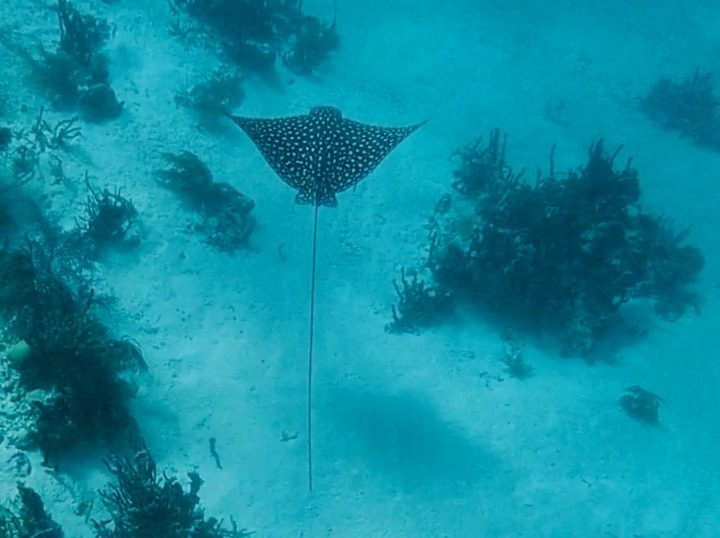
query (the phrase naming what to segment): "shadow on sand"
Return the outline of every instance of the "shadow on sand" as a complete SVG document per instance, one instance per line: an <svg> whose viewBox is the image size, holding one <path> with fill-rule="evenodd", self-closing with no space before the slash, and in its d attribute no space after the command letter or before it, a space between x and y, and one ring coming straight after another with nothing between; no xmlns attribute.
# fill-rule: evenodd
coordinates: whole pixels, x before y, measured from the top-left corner
<svg viewBox="0 0 720 538"><path fill-rule="evenodd" d="M408 392L389 394L349 387L345 389L336 388L328 391L317 409L318 457L335 461L338 466L360 468L371 473L379 472L401 489L410 492L420 489L442 490L446 494L461 493L470 487L497 482L502 471L500 461L476 440L469 438L458 425L445 421L432 406L419 394ZM507 475L501 480L507 484Z"/></svg>

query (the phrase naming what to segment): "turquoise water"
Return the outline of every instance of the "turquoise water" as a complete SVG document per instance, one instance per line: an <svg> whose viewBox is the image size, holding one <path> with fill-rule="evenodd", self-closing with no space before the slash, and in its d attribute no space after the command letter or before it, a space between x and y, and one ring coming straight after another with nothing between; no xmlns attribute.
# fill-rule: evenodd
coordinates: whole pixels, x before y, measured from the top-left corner
<svg viewBox="0 0 720 538"><path fill-rule="evenodd" d="M76 2L77 9L108 21L113 29L101 51L107 59L107 82L123 106L100 122L75 102L63 106L30 77L38 40L53 51L58 39L57 12L33 1L12 0L0 6L1 33L0 124L16 133L3 158L1 200L10 208L9 249L28 235L42 237L38 215L70 234L85 217L88 188L120 190L138 209L129 244L109 246L82 270L98 294L115 298L96 312L117 339L128 334L142 350L147 371L125 373L136 391L125 406L159 468L188 485L187 471L197 471L205 482L199 495L205 512L267 537L716 537L720 526L717 454L720 369L717 360L720 153L650 120L639 103L662 76L679 82L698 70L720 78L719 6L711 2L477 2L316 0L303 2L303 12L329 24L335 17L340 46L306 72L279 57L268 71L230 61L218 33L179 38L173 21L193 21L187 13L174 14L166 2ZM420 268L428 281L428 222L441 195L452 194L454 212L463 199L452 187L459 161L453 153L496 128L507 134L506 162L533 185L537 169L547 173L552 146L556 171L584 166L590 145L603 137L609 152L623 144L617 168L631 155L639 176L642 212L666 216L675 230L690 229L686 242L701 249L705 265L693 287L702 301L672 323L655 315L648 301L630 301L621 308L632 336L601 338L592 360L562 356L556 335L530 327L519 328L463 298L448 317L413 334L387 332L401 267ZM231 114L258 119L305 115L315 106L336 106L346 119L392 128L428 122L402 142L364 180L337 195L337 207L319 207L317 223L311 409L308 415L308 359L314 207L295 203L296 188L280 179L251 139L221 114L195 110L177 97L217 72L242 94L222 104ZM73 443L49 460L23 435L36 426L29 402L38 395L18 384L12 346L27 339L4 317L3 410L0 414L0 504L12 506L18 480L35 489L67 536L95 536L90 520L107 517L98 491L114 480L101 461L111 454L132 454L137 444L120 439ZM252 233L232 248L218 248L209 199L191 202L159 183L156 172L171 166L162 153L194 152L208 167L215 183L225 183L254 201ZM18 181L12 159L41 110L50 126L79 114L80 136L40 154L32 177ZM636 384L663 397L656 425L632 419L617 402L627 388ZM509 374L503 361L509 328L533 374L522 381ZM63 178L54 181L54 155L62 161ZM308 487L308 450L312 448L312 492ZM282 37L272 47L291 47L292 37Z"/></svg>

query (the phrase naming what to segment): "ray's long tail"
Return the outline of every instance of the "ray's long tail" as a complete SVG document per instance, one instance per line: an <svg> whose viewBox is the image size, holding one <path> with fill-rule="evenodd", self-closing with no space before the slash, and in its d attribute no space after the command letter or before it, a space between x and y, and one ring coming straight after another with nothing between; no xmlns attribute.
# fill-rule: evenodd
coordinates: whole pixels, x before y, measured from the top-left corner
<svg viewBox="0 0 720 538"><path fill-rule="evenodd" d="M308 483L309 491L313 490L312 427L312 391L313 369L314 347L314 329L316 282L317 242L318 216L319 208L316 202L314 208L312 247L311 277L310 292L309 319L308 373L307 390L307 452L308 474Z"/></svg>

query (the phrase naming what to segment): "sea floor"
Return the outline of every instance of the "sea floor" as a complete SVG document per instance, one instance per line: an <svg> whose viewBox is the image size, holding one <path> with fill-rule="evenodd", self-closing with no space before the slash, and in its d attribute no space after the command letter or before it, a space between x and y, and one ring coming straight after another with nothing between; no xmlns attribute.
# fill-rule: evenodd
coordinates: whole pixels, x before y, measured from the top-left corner
<svg viewBox="0 0 720 538"><path fill-rule="evenodd" d="M191 113L175 105L174 94L220 65L211 51L187 47L169 35L167 3L124 0L112 4L77 2L80 7L93 6L117 27L108 48L113 84L126 109L120 119L101 125L85 125L67 173L89 172L96 185L121 188L139 209L145 232L143 243L132 255L110 255L97 268L104 286L117 297L118 331L138 339L149 366L132 409L159 467L182 475L195 468L206 482L200 494L207 514L233 518L260 537L579 537L716 538L720 533L719 399L718 322L720 318L720 154L697 148L689 140L659 129L637 110L637 101L661 75L684 77L698 66L720 77L720 6L713 2L624 2L458 1L337 1L337 24L343 45L319 73L306 79L282 70L276 83L248 77L245 100L236 112L250 116L298 115L321 103L339 107L347 118L385 125L406 125L428 120L363 183L340 196L338 208L320 210L313 406L314 490L308 493L306 417L308 318L312 210L293 204L294 192L278 180L243 133L230 125L216 133L200 129ZM700 288L703 310L669 324L636 307L648 335L609 351L606 363L561 358L554 346L528 339L523 351L535 374L524 382L508 377L503 369L501 329L469 312L458 312L447 325L414 336L386 333L399 267L420 265L425 256L426 220L439 197L451 189L454 150L497 127L508 133L508 162L517 168L546 169L552 144L558 170L583 165L589 145L600 138L635 158L646 210L668 215L706 255ZM258 227L247 250L231 255L215 251L187 228L191 217L171 193L158 187L151 173L164 165L159 152L193 150L207 162L218 181L226 181L255 200ZM99 454L68 461L60 473L44 470L36 454L27 482L43 494L48 509L74 538L92 534L72 509L108 481ZM14 0L0 4L0 30L25 39L55 35L55 15L41 2ZM44 102L21 82L22 63L5 55L0 92L11 97L6 117L19 123L30 121ZM626 387L640 384L665 398L659 427L632 421L616 403ZM47 184L35 185L49 211L71 224L85 197ZM332 18L331 0L306 1L306 12ZM0 475L4 497L16 483L7 469ZM218 468L208 448L214 437L223 469Z"/></svg>

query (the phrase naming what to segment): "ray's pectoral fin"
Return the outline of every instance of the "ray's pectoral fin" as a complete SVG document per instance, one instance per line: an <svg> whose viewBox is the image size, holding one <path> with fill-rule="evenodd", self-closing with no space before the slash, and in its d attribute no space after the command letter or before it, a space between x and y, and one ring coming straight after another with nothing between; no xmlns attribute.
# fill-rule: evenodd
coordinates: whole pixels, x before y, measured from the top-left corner
<svg viewBox="0 0 720 538"><path fill-rule="evenodd" d="M376 168L385 157L399 144L416 130L422 126L425 122L407 127L381 127L364 124L350 120L344 120L340 130L341 136L333 146L335 168L333 177L331 182L334 192L341 192L357 184Z"/></svg>
<svg viewBox="0 0 720 538"><path fill-rule="evenodd" d="M266 161L282 180L295 189L300 188L307 169L311 167L307 158L311 153L308 143L308 116L295 116L273 119L261 119L241 117L228 114L229 118L246 133L259 150Z"/></svg>

